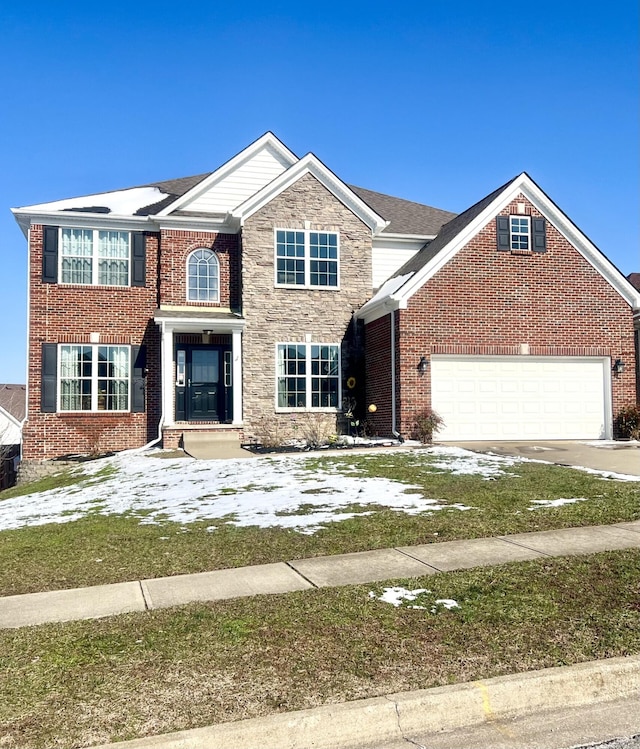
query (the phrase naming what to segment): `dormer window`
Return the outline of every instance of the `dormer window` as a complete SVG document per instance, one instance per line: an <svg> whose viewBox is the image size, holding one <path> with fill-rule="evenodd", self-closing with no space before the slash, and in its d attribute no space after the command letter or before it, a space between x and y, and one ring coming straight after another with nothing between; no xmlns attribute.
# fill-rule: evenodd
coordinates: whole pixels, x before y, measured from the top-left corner
<svg viewBox="0 0 640 749"><path fill-rule="evenodd" d="M189 301L219 303L219 289L220 271L218 258L214 252L205 248L200 248L190 254L187 261L188 294L187 295Z"/></svg>

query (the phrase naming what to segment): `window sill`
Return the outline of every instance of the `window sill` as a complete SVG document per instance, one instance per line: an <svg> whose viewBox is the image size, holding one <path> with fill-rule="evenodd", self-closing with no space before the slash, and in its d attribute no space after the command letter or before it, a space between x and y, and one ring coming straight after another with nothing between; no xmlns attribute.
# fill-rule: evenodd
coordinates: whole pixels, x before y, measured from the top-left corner
<svg viewBox="0 0 640 749"><path fill-rule="evenodd" d="M279 289L299 290L326 291L340 291L340 286L315 286L299 284L293 284L289 285L285 284L279 284L275 283L274 288Z"/></svg>

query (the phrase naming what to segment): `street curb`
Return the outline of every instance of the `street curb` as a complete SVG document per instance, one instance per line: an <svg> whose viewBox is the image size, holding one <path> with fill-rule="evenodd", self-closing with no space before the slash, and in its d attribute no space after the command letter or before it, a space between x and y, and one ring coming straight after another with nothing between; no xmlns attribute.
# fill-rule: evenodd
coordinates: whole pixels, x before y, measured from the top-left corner
<svg viewBox="0 0 640 749"><path fill-rule="evenodd" d="M374 743L406 740L414 736L460 729L561 707L575 707L637 696L640 712L640 655L582 663L574 666L558 667L424 690L391 694L386 696L224 724L99 746L95 749L256 749L352 749Z"/></svg>

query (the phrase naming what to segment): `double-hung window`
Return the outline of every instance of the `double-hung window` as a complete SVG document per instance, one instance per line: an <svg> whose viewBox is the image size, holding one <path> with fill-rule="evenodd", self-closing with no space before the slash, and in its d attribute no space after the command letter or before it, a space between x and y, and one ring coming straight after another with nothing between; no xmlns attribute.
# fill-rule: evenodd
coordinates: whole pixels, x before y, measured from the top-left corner
<svg viewBox="0 0 640 749"><path fill-rule="evenodd" d="M275 233L276 255L276 286L322 288L339 288L339 237L337 232L323 232L307 230L283 230L277 229Z"/></svg>
<svg viewBox="0 0 640 749"><path fill-rule="evenodd" d="M513 215L508 218L510 218L510 240L511 250L522 250L526 251L530 250L530 216L517 216Z"/></svg>
<svg viewBox="0 0 640 749"><path fill-rule="evenodd" d="M130 262L130 233L125 231L99 230L75 228L62 228L60 240L60 278L62 283L93 285L129 286Z"/></svg>
<svg viewBox="0 0 640 749"><path fill-rule="evenodd" d="M130 347L117 345L61 345L59 360L59 411L128 411L130 407Z"/></svg>
<svg viewBox="0 0 640 749"><path fill-rule="evenodd" d="M340 401L340 346L335 344L281 343L277 345L277 408L284 409L321 410L337 409Z"/></svg>
<svg viewBox="0 0 640 749"><path fill-rule="evenodd" d="M547 252L546 227L546 219L542 217L519 214L496 216L496 226L497 248L500 251L510 252L518 254L543 253Z"/></svg>

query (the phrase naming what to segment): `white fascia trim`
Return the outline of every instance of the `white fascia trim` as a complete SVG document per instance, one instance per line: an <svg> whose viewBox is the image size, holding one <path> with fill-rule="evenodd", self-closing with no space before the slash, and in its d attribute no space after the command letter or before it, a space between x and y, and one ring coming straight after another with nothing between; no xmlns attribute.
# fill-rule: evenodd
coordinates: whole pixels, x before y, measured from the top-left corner
<svg viewBox="0 0 640 749"><path fill-rule="evenodd" d="M19 421L11 414L2 407L0 405L0 414L6 417L17 429L22 430L22 422Z"/></svg>
<svg viewBox="0 0 640 749"><path fill-rule="evenodd" d="M230 319L219 319L195 316L190 318L178 317L166 317L154 318L155 322L164 329L179 332L203 332L205 329L214 331L216 333L226 333L244 330L246 321L241 317L236 320Z"/></svg>
<svg viewBox="0 0 640 749"><path fill-rule="evenodd" d="M196 228L199 231L215 233L226 233L233 234L237 233L238 229L237 223L228 221L228 214L212 214L211 217L173 216L153 216L149 217L154 226L159 230L163 229L172 230L188 230Z"/></svg>
<svg viewBox="0 0 640 749"><path fill-rule="evenodd" d="M432 260L413 276L395 296L406 303L411 296L415 293L448 262L493 218L520 194L529 200L560 232L577 250L612 286L634 308L640 306L640 294L554 203L534 183L526 173L522 173L469 224L444 247Z"/></svg>
<svg viewBox="0 0 640 749"><path fill-rule="evenodd" d="M242 224L248 218L305 175L310 173L345 206L369 227L374 235L379 234L389 223L376 213L330 170L311 153L309 153L263 188L232 211L231 215L239 219Z"/></svg>
<svg viewBox="0 0 640 749"><path fill-rule="evenodd" d="M157 216L166 216L193 200L236 169L243 163L268 145L281 155L285 161L294 164L298 159L272 132L267 132L261 137L224 164L182 196L160 212Z"/></svg>
<svg viewBox="0 0 640 749"><path fill-rule="evenodd" d="M153 218L149 216L140 216L134 217L125 215L70 211L40 212L35 213L24 209L11 209L25 235L31 225L47 225L51 224L61 227L76 227L101 229L150 230L149 225Z"/></svg>
<svg viewBox="0 0 640 749"><path fill-rule="evenodd" d="M610 284L634 309L640 308L640 291L634 288L619 270L607 258L580 230L558 206L552 201L527 177L520 188L522 193L555 227L575 248Z"/></svg>
<svg viewBox="0 0 640 749"><path fill-rule="evenodd" d="M395 233L385 232L382 234L377 236L376 239L383 240L386 238L398 243L405 242L409 243L420 242L425 243L433 240L436 236L435 234L425 235L415 235L400 233Z"/></svg>

